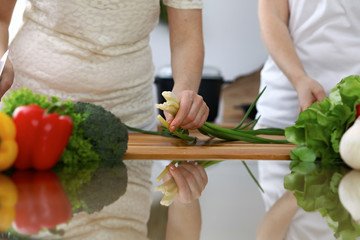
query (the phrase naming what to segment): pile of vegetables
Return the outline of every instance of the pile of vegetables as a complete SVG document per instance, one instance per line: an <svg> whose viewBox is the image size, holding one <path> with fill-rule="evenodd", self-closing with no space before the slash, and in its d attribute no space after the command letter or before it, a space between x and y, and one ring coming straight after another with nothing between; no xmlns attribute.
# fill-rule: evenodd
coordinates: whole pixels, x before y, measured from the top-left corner
<svg viewBox="0 0 360 240"><path fill-rule="evenodd" d="M33 93L30 89L22 88L18 90L13 90L2 100L3 104L0 114L0 171L4 172L0 177L0 188L6 192L5 198L0 191L0 232L13 231L10 223L14 222L15 230L11 235L24 234L35 234L44 229L55 231L56 225L67 222L71 217L73 213L84 211L91 213L99 211L105 206L113 202L125 193L127 184L127 170L125 165L121 160L127 149L128 133L127 127L114 115L100 106L94 104L82 102L61 101L57 98ZM46 214L36 210L44 207L48 210ZM117 188L110 188L116 184Z"/></svg>
<svg viewBox="0 0 360 240"><path fill-rule="evenodd" d="M49 97L42 95L33 93L30 89L22 88L12 92L3 99L3 107L0 119L3 119L0 123L6 131L1 133L2 147L14 151L6 153L16 155L18 155L14 163L7 162L9 166L4 166L1 171L12 166L18 169L23 169L32 168L40 170L50 169L56 164L60 164L67 167L77 167L91 162L94 165L98 166L103 162L121 160L127 149L128 134L126 126L114 115L100 106L94 104L81 102L72 103L70 100L66 102L61 102L57 97ZM15 131L16 131L16 142L19 147L19 151L15 154L17 148L13 147L7 147L11 141L7 141L15 138ZM10 126L11 122L15 123L15 130ZM32 122L37 122L38 126L32 126ZM53 132L51 133L46 130L50 127ZM5 163L0 160L0 166Z"/></svg>

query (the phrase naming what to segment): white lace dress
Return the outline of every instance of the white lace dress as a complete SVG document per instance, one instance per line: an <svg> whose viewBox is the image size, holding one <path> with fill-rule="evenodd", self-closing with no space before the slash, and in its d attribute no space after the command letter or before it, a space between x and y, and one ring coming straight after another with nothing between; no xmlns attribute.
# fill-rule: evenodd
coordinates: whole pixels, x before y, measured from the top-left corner
<svg viewBox="0 0 360 240"><path fill-rule="evenodd" d="M128 125L137 127L146 125L154 119L155 113L152 87L154 70L151 50L149 44L149 34L158 23L159 15L159 0L29 0L29 5L24 14L24 24L12 42L9 57L14 66L15 76L13 90L23 86L31 88L34 92L59 97L64 100L93 102L101 105L115 114ZM152 194L150 180L151 162L142 161L126 161L129 176L128 189L124 196L98 213L90 215L83 213L77 214L74 218L65 228L65 239L121 239L134 240L147 239L147 229L146 224L149 217ZM202 7L202 0L163 0L166 5L177 8L189 9ZM51 238L45 234L44 239Z"/></svg>
<svg viewBox="0 0 360 240"><path fill-rule="evenodd" d="M154 69L151 50L149 44L149 34L158 23L159 13L159 0L29 0L29 5L24 14L24 24L11 44L9 57L13 64L15 75L14 89L25 86L38 93L60 97L65 100L94 102L110 110L129 125L137 127L142 126L154 118L154 99L152 88ZM202 0L163 0L166 5L177 8L202 8Z"/></svg>

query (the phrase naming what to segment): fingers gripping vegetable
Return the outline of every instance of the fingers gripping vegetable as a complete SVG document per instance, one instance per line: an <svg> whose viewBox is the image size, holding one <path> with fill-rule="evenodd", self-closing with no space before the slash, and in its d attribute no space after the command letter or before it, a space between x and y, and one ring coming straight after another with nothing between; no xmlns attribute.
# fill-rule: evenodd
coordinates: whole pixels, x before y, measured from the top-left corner
<svg viewBox="0 0 360 240"><path fill-rule="evenodd" d="M13 119L15 123L17 131L16 138L19 148L19 152L14 164L14 167L18 169L26 169L33 168L39 170L44 170L52 168L56 164L68 142L72 132L73 123L71 118L66 115L60 115L56 113L49 113L37 105L29 105L16 108L13 114Z"/></svg>
<svg viewBox="0 0 360 240"><path fill-rule="evenodd" d="M0 171L5 170L12 166L15 160L18 153L18 146L15 140L16 130L15 125L13 121L9 116L4 113L0 112Z"/></svg>
<svg viewBox="0 0 360 240"><path fill-rule="evenodd" d="M62 223L69 221L72 215L71 206L69 201L58 178L54 172L50 171L31 171L28 170L24 171L17 171L11 176L18 189L19 199L15 207L16 213L14 224L16 231L22 234L35 234L44 229L51 229Z"/></svg>
<svg viewBox="0 0 360 240"><path fill-rule="evenodd" d="M171 114L171 115L175 116L180 106L180 104L175 94L169 91L164 91L162 94L162 95L165 99L167 101L161 104L156 104L156 107Z"/></svg>
<svg viewBox="0 0 360 240"><path fill-rule="evenodd" d="M12 180L8 177L2 174L0 174L0 232L4 232L10 229L12 223L15 218L15 206L17 202L18 198L18 194L16 186Z"/></svg>
<svg viewBox="0 0 360 240"><path fill-rule="evenodd" d="M248 116L259 98L265 90L265 87L262 92L258 96L249 109L240 123L234 129L229 129L222 127L206 122L202 127L198 129L200 133L210 137L214 137L225 140L232 141L243 141L253 143L275 143L282 144L289 142L286 140L277 140L269 138L263 138L256 135L277 135L284 136L284 129L271 128L254 130L251 128L256 124L257 120L253 122L249 125L243 125L245 120ZM162 94L166 100L166 102L162 104L157 104L156 107L171 114L175 116L178 110L180 103L175 94L171 92L165 91ZM194 137L188 136L188 134L183 134L180 130L182 129L178 128L173 133L180 138L187 141L194 141L197 139ZM167 128L169 128L169 124L164 120L160 114L157 118L158 118L163 125Z"/></svg>

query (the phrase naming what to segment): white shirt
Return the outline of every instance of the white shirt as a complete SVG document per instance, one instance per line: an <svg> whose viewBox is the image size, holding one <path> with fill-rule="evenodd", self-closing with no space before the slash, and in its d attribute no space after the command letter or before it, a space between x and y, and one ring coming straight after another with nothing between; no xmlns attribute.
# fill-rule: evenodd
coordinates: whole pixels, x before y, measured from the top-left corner
<svg viewBox="0 0 360 240"><path fill-rule="evenodd" d="M289 22L289 30L292 37L295 49L301 61L308 76L318 81L324 88L327 94L341 79L350 75L356 75L360 74L360 5L358 0L289 0L290 15ZM298 118L299 108L297 96L296 92L289 81L277 66L270 56L265 64L261 74L261 80L260 89L267 88L262 96L259 100L257 106L258 113L261 117L259 123L263 125L282 128L293 125Z"/></svg>
<svg viewBox="0 0 360 240"><path fill-rule="evenodd" d="M295 49L309 77L318 81L324 88L327 94L341 79L350 75L360 75L360 4L358 0L289 0L290 15L289 20L289 30L292 37ZM298 118L299 108L297 94L289 81L275 63L269 56L261 72L261 78L260 91L266 86L267 88L259 100L257 106L258 114L260 118L258 127L276 127L283 128L293 125ZM310 213L300 209L296 214L287 233L286 240L327 240L334 239L332 230L327 224L325 219L318 212ZM265 192L263 196L267 211L284 193L284 176L290 173L288 162L278 162L280 163L259 164L259 180Z"/></svg>

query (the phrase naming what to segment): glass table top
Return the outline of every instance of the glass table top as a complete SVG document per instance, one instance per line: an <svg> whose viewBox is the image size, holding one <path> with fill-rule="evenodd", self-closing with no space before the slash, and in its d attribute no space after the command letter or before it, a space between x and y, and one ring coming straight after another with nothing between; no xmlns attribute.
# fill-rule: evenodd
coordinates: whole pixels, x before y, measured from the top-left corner
<svg viewBox="0 0 360 240"><path fill-rule="evenodd" d="M56 168L50 171L9 171L0 173L0 239L140 239L160 240L165 238L169 207L160 205L162 193L153 191L155 186L162 184L154 180L170 161L124 160L95 168L91 166L70 169ZM249 172L241 160L228 160L206 168L209 181L200 198L202 225L200 239L239 239L255 239L256 232L267 210L286 192L294 193L299 210L284 226L287 237L301 235L310 239L356 239L360 234L360 226L356 222L358 218L357 206L359 202L356 186L360 180L360 173L341 164L323 165L312 163L293 163L289 166L290 161L246 161ZM257 185L250 172L259 183L263 191Z"/></svg>

